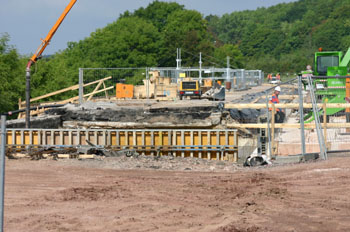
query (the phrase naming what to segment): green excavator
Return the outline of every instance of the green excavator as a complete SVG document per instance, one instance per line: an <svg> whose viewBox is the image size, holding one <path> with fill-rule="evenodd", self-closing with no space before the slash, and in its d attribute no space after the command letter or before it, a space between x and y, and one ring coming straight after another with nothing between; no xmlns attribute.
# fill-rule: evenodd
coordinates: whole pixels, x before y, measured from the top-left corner
<svg viewBox="0 0 350 232"><path fill-rule="evenodd" d="M347 90L347 80L350 81L350 74L348 71L348 65L350 61L350 47L345 55L340 51L320 51L315 53L315 72L309 71L302 72L302 75L305 76L312 73L313 82L314 84L315 94L320 102L325 103L323 102L332 103L347 103L347 98L350 92L349 85L348 88L348 94L346 94ZM326 111L327 119L330 116L342 111L344 111L344 108L327 108ZM315 118L314 113L310 112L304 117L305 123L312 122ZM305 90L307 87L307 81L305 78L303 81ZM319 110L319 115L323 115L323 110Z"/></svg>

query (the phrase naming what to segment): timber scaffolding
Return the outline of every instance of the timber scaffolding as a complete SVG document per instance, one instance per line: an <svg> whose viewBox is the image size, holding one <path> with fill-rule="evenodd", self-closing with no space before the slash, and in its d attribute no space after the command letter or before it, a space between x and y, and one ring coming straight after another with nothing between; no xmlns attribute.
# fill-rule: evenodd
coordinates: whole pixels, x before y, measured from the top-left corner
<svg viewBox="0 0 350 232"><path fill-rule="evenodd" d="M92 100L92 99L95 95L99 93L104 92L107 99L109 98L108 91L113 89L116 88L112 85L107 87L105 82L113 78L110 76L108 77L107 77L84 84L83 87L86 87L96 85L92 92L84 94L83 99L86 99L88 101ZM75 96L68 99L53 102L39 103L34 106L34 105L30 108L33 108L38 107L34 110L31 110L30 113L31 116L38 115L44 113L45 109L42 108L42 106L49 105L55 105L53 104L60 105L70 103L77 103L79 99L79 96ZM80 88L79 84L78 84L59 90L40 96L30 99L31 104L42 100L51 97L64 93L71 91L77 90ZM19 110L25 109L26 105L26 101L21 101L23 100L19 99L19 104L18 102ZM25 117L24 113L19 113L17 118L23 118ZM101 86L103 86L102 90Z"/></svg>
<svg viewBox="0 0 350 232"><path fill-rule="evenodd" d="M301 140L297 141L295 137L298 138L298 134L288 133L287 140L282 144L277 141L277 132L289 132L294 129L300 130L302 127L309 131L308 135L310 136L316 128L316 122L307 123L295 122L276 123L275 120L276 108L285 109L297 110L300 106L303 109L312 109L313 107L311 103L294 103L264 104L228 104L224 104L226 109L271 109L271 113L270 120L267 120L263 123L231 123L227 124L227 128L238 129L236 130L257 129L261 130L268 129L270 130L269 136L267 136L267 141L271 147L270 156L274 157L277 155L281 155L280 150L284 148L284 153L287 152L298 150L298 146L301 146L302 142ZM340 119L335 122L328 122L327 109L337 108L350 109L350 103L320 103L315 106L322 111L321 119L323 119L320 125L322 127L324 140L322 141L326 144L327 152L350 152L350 147L349 143L350 139L350 133L349 132L350 124L346 119L345 115L337 115L333 117ZM308 153L319 152L319 142L314 143L309 143ZM340 136L344 138L339 141L334 141L334 137ZM298 155L302 153L290 153L285 155ZM330 129L333 130L333 134L329 134ZM335 132L335 134L334 130L339 130Z"/></svg>

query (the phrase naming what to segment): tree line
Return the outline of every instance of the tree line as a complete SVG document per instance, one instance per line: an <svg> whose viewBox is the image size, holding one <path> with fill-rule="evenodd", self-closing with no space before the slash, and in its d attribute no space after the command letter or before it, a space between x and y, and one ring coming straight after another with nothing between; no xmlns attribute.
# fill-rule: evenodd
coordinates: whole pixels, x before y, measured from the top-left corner
<svg viewBox="0 0 350 232"><path fill-rule="evenodd" d="M183 5L173 2L166 2L154 1L144 8L140 8L132 12L126 11L115 21L102 28L92 32L90 36L80 41L67 43L67 48L52 55L44 58L34 65L32 69L32 97L34 97L78 83L78 68L92 68L139 67L174 67L176 63L176 48L182 48L182 66L198 66L199 53L203 52L203 66L226 67L226 57L230 56L231 68L260 69L267 73L273 72L294 73L304 69L307 64L312 64L314 52L320 47L326 50L337 50L346 51L350 43L350 0L300 0L296 2L279 4L275 6L225 14L221 16L211 15L205 17L197 11L185 9ZM25 65L29 57L19 55L15 47L9 45L10 37L6 33L0 36L0 78L2 82L0 89L0 110L4 111L16 109L19 96L24 98L25 74Z"/></svg>

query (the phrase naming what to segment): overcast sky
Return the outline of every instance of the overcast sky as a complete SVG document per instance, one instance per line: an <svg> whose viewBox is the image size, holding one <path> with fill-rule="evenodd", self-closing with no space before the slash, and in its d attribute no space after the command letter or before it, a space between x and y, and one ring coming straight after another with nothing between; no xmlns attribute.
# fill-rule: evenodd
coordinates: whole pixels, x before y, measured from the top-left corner
<svg viewBox="0 0 350 232"><path fill-rule="evenodd" d="M0 34L6 32L10 35L10 44L15 46L21 54L33 54L40 44L40 39L45 38L47 34L70 1L71 0L1 0L0 15ZM50 45L45 50L44 55L53 53L66 48L67 42L72 41L78 41L87 37L98 28L101 28L114 21L118 18L120 14L128 10L132 12L140 7L145 7L154 0L78 0L77 2L60 27L51 41ZM268 7L280 3L297 1L295 0L174 0L185 6L186 9L194 9L200 12L205 16L210 14L219 15L236 11L248 10L253 10L259 7Z"/></svg>

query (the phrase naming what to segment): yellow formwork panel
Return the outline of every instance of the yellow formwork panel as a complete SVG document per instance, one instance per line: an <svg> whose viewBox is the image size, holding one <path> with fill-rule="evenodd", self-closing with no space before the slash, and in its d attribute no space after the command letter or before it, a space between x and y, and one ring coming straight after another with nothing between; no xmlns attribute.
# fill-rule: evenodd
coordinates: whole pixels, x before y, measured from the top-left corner
<svg viewBox="0 0 350 232"><path fill-rule="evenodd" d="M10 132L7 132L6 141L8 145L13 145L12 139L13 137L12 131L8 131Z"/></svg>
<svg viewBox="0 0 350 232"><path fill-rule="evenodd" d="M238 149L237 140L237 136L235 131L198 130L153 130L149 131L143 130L121 130L117 131L97 130L38 130L40 131L20 129L18 130L9 130L7 134L7 144L28 144L46 145L50 144L57 145L86 145L86 139L92 143L98 145L107 145L132 148L140 150L144 146L141 150L144 154L154 154L157 147L162 147L163 151L160 155L171 153L176 156L191 157L198 157L210 159L221 159L229 154L233 156L236 151L225 151L224 155L221 151L206 151L206 147L199 148L202 146L210 146L214 148L219 145L228 145L230 149ZM169 145L184 149L194 149L191 151L169 151L165 147Z"/></svg>

